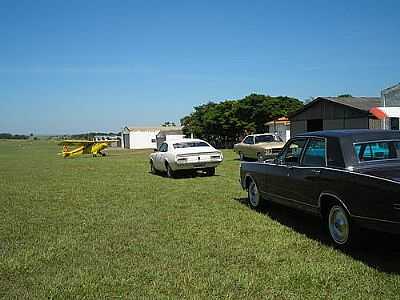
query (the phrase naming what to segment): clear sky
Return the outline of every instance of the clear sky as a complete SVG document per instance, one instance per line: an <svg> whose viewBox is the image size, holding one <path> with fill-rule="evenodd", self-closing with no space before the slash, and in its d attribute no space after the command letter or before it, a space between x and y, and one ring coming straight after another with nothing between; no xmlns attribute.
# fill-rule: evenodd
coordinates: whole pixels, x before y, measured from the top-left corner
<svg viewBox="0 0 400 300"><path fill-rule="evenodd" d="M123 1L59 0L39 1L0 0L0 132L47 134L95 131L117 131L125 125L148 126L178 120L192 111L193 106L212 101L240 98L253 92L274 95L286 95L304 99L320 95L336 95L346 93L363 96L377 96L383 88L400 82L400 0L327 1L323 0L301 1L216 1L169 1L161 0Z"/></svg>

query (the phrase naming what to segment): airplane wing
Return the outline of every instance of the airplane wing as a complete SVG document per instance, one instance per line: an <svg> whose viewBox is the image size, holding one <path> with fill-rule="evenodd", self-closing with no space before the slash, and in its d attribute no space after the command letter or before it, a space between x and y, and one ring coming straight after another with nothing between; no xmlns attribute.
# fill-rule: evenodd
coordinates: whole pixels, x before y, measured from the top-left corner
<svg viewBox="0 0 400 300"><path fill-rule="evenodd" d="M60 142L59 145L68 145L66 146L73 145L81 146L85 145L97 143L95 141L83 140L64 140Z"/></svg>

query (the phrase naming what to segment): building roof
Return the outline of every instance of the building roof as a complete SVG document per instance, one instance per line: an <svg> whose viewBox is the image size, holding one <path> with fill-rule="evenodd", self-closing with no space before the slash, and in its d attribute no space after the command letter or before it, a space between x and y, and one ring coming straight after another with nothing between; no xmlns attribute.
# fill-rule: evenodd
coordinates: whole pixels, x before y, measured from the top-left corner
<svg viewBox="0 0 400 300"><path fill-rule="evenodd" d="M145 132L154 131L181 131L183 127L181 126L169 126L163 127L165 126L149 127L140 127L128 126L124 128L129 131Z"/></svg>
<svg viewBox="0 0 400 300"><path fill-rule="evenodd" d="M383 90L382 89L382 94L386 94L392 92L392 91L396 91L400 89L400 83L399 83L395 85L390 87Z"/></svg>
<svg viewBox="0 0 400 300"><path fill-rule="evenodd" d="M289 119L286 117L281 117L276 119L265 123L265 125L282 124L286 125L290 123Z"/></svg>
<svg viewBox="0 0 400 300"><path fill-rule="evenodd" d="M363 141L373 140L396 139L400 139L400 131L395 130L373 129L346 129L340 130L328 130L311 132L307 132L296 135L296 137L327 137L344 138L348 138L352 140L360 142Z"/></svg>
<svg viewBox="0 0 400 300"><path fill-rule="evenodd" d="M311 106L318 102L327 101L339 104L346 106L363 111L368 112L372 107L380 106L381 102L381 97L317 97L312 101L305 105L300 109L290 115L290 118L297 115L307 109Z"/></svg>

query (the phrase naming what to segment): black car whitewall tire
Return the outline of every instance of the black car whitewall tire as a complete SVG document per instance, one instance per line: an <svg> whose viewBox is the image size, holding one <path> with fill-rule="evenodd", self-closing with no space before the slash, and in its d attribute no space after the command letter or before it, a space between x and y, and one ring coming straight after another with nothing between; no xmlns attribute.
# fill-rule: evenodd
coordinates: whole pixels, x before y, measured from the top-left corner
<svg viewBox="0 0 400 300"><path fill-rule="evenodd" d="M253 209L257 209L261 207L262 203L262 199L260 195L259 190L255 181L251 179L251 180L248 187L248 202L249 206Z"/></svg>
<svg viewBox="0 0 400 300"><path fill-rule="evenodd" d="M346 210L340 204L334 204L330 206L326 221L327 221L328 232L332 241L338 246L344 246L350 244L351 230L351 223L350 218Z"/></svg>

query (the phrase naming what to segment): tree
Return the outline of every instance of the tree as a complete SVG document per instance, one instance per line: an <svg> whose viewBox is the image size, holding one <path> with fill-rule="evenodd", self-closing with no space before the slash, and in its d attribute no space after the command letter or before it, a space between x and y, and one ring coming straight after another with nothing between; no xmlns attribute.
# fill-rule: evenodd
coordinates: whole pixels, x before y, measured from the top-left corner
<svg viewBox="0 0 400 300"><path fill-rule="evenodd" d="M279 117L286 116L290 113L302 107L303 103L295 98L285 97L274 97L256 94L252 94L242 99L236 100L228 100L218 103L210 102L206 104L195 107L193 112L180 120L183 127L184 134L188 135L192 134L199 138L204 138L217 147L230 147L242 137L247 134L257 132L265 132L266 128L265 123Z"/></svg>

